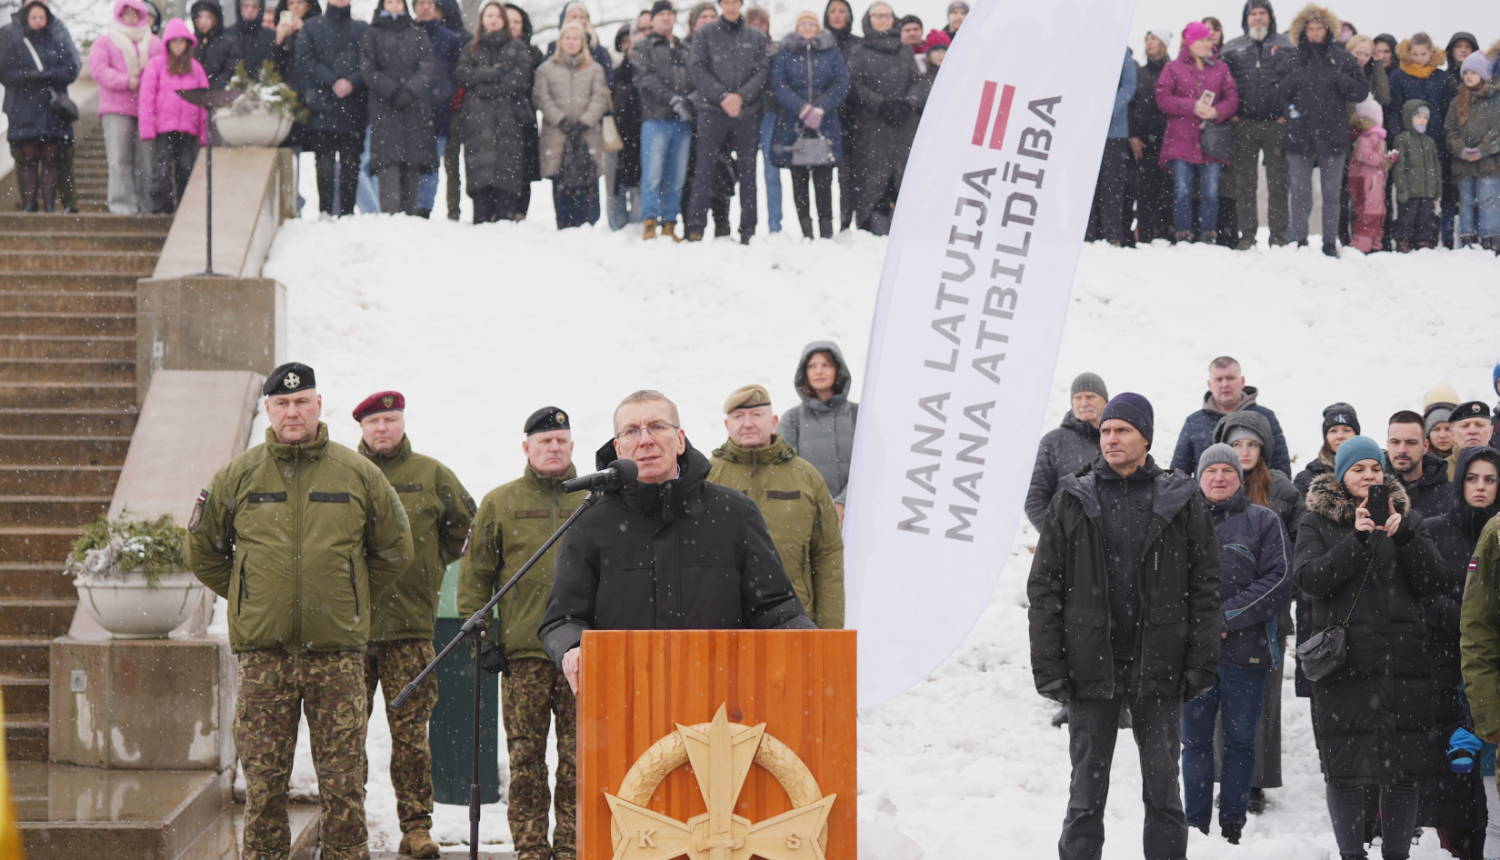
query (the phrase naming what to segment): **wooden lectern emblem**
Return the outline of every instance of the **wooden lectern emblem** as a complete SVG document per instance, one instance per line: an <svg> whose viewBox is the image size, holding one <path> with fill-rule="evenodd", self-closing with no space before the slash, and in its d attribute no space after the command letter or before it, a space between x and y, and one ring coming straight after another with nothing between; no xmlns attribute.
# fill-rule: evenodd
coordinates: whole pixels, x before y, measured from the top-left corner
<svg viewBox="0 0 1500 860"><path fill-rule="evenodd" d="M829 813L837 795L823 796L814 777L796 753L765 732L765 723L752 727L728 721L726 706L721 705L712 722L689 727L678 724L676 731L658 740L634 763L623 780L618 795L605 794L612 814L613 860L669 860L684 856L692 860L748 860L752 855L770 860L823 860ZM668 774L684 764L690 765L709 811L682 822L644 807ZM794 809L757 823L732 813L753 763L767 770L786 791Z"/></svg>

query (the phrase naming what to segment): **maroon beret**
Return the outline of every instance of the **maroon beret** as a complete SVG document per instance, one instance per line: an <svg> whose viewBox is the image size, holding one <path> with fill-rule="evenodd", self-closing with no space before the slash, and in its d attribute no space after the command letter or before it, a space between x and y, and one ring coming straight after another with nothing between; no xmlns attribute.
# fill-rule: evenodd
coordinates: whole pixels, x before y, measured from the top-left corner
<svg viewBox="0 0 1500 860"><path fill-rule="evenodd" d="M400 392L392 391L374 393L362 401L353 412L354 419L358 422L368 415L388 411L404 411L405 405L405 398Z"/></svg>

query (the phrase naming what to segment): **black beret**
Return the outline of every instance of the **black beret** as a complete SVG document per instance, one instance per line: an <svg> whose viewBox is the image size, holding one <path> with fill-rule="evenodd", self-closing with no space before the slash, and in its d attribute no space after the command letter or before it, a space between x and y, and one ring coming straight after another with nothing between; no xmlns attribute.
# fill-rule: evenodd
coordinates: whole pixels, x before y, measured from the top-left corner
<svg viewBox="0 0 1500 860"><path fill-rule="evenodd" d="M566 413L557 407L549 406L540 409L533 413L527 420L524 427L524 433L528 435L559 430L571 430L569 419Z"/></svg>
<svg viewBox="0 0 1500 860"><path fill-rule="evenodd" d="M1460 404L1454 408L1449 419L1451 423L1456 423L1462 420L1479 417L1488 420L1492 417L1489 406L1481 401L1470 401Z"/></svg>
<svg viewBox="0 0 1500 860"><path fill-rule="evenodd" d="M279 366L272 371L263 384L263 395L267 397L294 393L316 388L316 382L313 368L297 362L290 362Z"/></svg>

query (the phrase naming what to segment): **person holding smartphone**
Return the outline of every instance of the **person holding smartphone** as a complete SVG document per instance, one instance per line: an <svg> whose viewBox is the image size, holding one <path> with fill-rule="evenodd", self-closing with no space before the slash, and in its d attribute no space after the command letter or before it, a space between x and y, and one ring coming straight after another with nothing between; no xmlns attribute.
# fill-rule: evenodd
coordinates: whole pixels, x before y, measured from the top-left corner
<svg viewBox="0 0 1500 860"><path fill-rule="evenodd" d="M1432 671L1424 647L1426 632L1423 602L1440 594L1441 558L1420 515L1411 506L1402 485L1383 469L1383 455L1377 442L1357 435L1339 446L1333 471L1314 478L1307 494L1307 511L1298 525L1294 565L1297 588L1309 599L1313 628L1346 627L1347 658L1337 670L1312 684L1314 731L1327 788L1327 802L1341 856L1364 857L1365 789L1379 787L1384 858L1405 857L1415 831L1419 799L1417 780L1432 770L1428 736L1432 720Z"/></svg>

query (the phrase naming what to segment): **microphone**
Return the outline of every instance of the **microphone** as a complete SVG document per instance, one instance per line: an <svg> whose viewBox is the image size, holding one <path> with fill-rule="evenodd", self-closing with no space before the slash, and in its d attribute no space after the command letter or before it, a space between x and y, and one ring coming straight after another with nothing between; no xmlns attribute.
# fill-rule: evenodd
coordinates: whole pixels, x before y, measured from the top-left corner
<svg viewBox="0 0 1500 860"><path fill-rule="evenodd" d="M613 488L636 481L638 473L638 466L634 461L626 459L616 459L604 470L572 479L562 483L561 488L563 492L567 493L598 488Z"/></svg>

